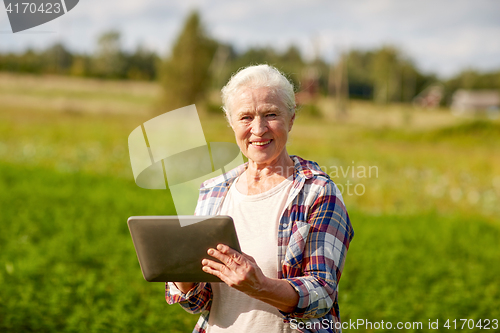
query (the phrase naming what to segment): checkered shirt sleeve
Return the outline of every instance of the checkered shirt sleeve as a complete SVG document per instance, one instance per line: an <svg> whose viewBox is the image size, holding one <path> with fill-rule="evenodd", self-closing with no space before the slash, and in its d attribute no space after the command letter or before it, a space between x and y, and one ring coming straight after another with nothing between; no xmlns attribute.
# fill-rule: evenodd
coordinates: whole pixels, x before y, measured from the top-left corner
<svg viewBox="0 0 500 333"><path fill-rule="evenodd" d="M307 222L296 221L296 230L292 230L292 236L289 243L283 267L283 274L299 295L299 302L293 313L282 313L290 318L297 318L306 319L323 317L330 312L335 319L339 321L337 300L338 292L338 285L344 265L349 243L353 236L353 232L348 215L337 188L332 181L328 180L322 186L312 205L306 209L308 213Z"/></svg>

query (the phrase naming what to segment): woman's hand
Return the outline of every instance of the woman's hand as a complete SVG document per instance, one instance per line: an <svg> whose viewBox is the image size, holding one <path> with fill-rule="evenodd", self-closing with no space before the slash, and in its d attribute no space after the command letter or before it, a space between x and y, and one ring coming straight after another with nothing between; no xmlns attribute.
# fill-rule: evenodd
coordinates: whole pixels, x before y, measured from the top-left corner
<svg viewBox="0 0 500 333"><path fill-rule="evenodd" d="M210 249L206 252L211 256L219 260L222 264L211 260L205 259L202 261L203 271L209 273L218 277L229 286L234 288L251 296L257 296L264 289L268 279L262 272L255 261L253 257L236 251L225 245L219 244L216 249Z"/></svg>
<svg viewBox="0 0 500 333"><path fill-rule="evenodd" d="M202 260L203 271L216 276L228 285L252 297L267 303L275 307L284 312L293 312L297 305L299 300L298 294L295 290L286 280L274 279L266 277L255 261L253 257L236 251L225 245L219 244L216 249L210 249L206 252L211 256L219 260L221 263L206 259Z"/></svg>

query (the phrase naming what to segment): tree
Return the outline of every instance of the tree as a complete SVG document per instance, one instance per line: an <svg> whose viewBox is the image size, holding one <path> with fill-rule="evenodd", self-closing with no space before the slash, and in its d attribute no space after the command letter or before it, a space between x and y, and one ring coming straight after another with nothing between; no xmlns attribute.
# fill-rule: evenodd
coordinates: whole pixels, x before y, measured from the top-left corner
<svg viewBox="0 0 500 333"><path fill-rule="evenodd" d="M400 62L401 64L400 54L396 48L386 46L378 50L374 53L371 65L371 70L374 87L374 100L378 103L386 103L397 98L399 92L400 82Z"/></svg>
<svg viewBox="0 0 500 333"><path fill-rule="evenodd" d="M225 77L226 81L230 78L231 74L243 67L246 67L250 65L261 64L265 63L274 66L281 71L287 74L294 85L298 89L300 86L300 77L305 66L305 64L298 48L291 44L283 53L280 53L270 46L264 47L251 47L241 53L234 56L227 72Z"/></svg>
<svg viewBox="0 0 500 333"><path fill-rule="evenodd" d="M105 78L123 78L125 65L124 56L121 50L120 39L120 32L113 30L104 33L99 37L97 51L92 63L93 74Z"/></svg>
<svg viewBox="0 0 500 333"><path fill-rule="evenodd" d="M163 63L160 72L163 91L163 107L170 110L196 103L204 98L209 87L210 81L210 73L209 69L218 44L207 35L201 22L199 14L194 10L187 18L182 29L180 34L174 44L170 55Z"/></svg>
<svg viewBox="0 0 500 333"><path fill-rule="evenodd" d="M370 71L371 67L371 60L373 56L372 52L357 50L351 50L346 56L347 63L346 70L348 75L349 89L349 95L351 98L364 99L371 99L373 92L373 83L372 76Z"/></svg>
<svg viewBox="0 0 500 333"><path fill-rule="evenodd" d="M126 55L126 74L127 78L135 80L151 80L156 78L156 71L158 59L157 55L152 51L147 50L146 48L141 45L139 45L134 53Z"/></svg>
<svg viewBox="0 0 500 333"><path fill-rule="evenodd" d="M353 98L372 99L377 103L400 102L410 102L418 92L424 89L430 84L437 80L434 76L421 74L410 58L404 55L405 54L393 46L385 46L378 49L366 51L356 50L351 50L347 56L348 62L347 67L349 86L349 95Z"/></svg>
<svg viewBox="0 0 500 333"><path fill-rule="evenodd" d="M73 55L66 48L62 43L58 42L45 50L42 55L43 60L44 62L45 72L59 74L67 73L72 65L73 59Z"/></svg>

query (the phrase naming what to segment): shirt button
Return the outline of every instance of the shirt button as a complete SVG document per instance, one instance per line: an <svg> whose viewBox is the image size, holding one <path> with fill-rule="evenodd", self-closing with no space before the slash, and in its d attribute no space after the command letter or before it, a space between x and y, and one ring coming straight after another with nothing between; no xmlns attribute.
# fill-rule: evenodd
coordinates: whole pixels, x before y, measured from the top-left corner
<svg viewBox="0 0 500 333"><path fill-rule="evenodd" d="M284 223L283 225L283 229L286 229L288 227L288 223Z"/></svg>

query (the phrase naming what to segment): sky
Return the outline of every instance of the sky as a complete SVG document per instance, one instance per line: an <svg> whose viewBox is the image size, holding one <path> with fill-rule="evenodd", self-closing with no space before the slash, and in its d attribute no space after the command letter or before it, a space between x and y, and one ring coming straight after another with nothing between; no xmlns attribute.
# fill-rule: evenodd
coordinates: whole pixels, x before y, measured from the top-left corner
<svg viewBox="0 0 500 333"><path fill-rule="evenodd" d="M467 68L482 70L500 70L500 0L302 0L225 0L119 0L80 0L75 8L55 20L22 32L12 33L5 8L0 3L0 52L19 51L29 48L42 49L61 41L73 51L90 53L95 49L98 36L104 32L113 29L121 32L123 49L133 50L139 45L166 55L179 32L184 20L191 10L197 9L209 34L216 39L231 44L239 51L252 46L270 46L283 50L292 44L297 45L308 60L318 55L327 61L334 61L340 53L353 48L371 49L387 45L396 46L412 59L420 70L447 78Z"/></svg>

